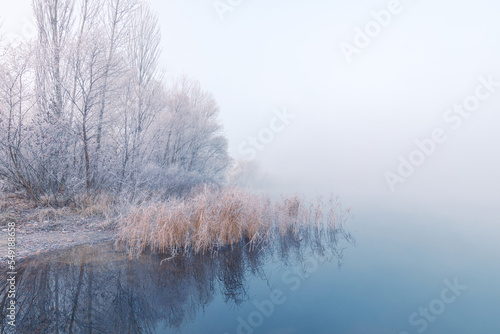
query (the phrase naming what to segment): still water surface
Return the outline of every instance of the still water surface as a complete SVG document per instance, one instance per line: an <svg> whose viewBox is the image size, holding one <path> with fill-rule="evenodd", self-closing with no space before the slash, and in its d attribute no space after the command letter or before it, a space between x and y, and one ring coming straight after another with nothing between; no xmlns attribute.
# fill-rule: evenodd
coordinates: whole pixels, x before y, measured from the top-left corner
<svg viewBox="0 0 500 334"><path fill-rule="evenodd" d="M108 243L91 247L81 247L28 259L18 272L18 304L17 333L283 333L371 333L375 334L438 333L500 333L500 278L498 229L472 220L419 215L369 212L359 214L331 239L319 244L305 240L288 239L263 251L252 251L244 247L205 256L177 257L160 262L167 256L149 255L131 259Z"/></svg>

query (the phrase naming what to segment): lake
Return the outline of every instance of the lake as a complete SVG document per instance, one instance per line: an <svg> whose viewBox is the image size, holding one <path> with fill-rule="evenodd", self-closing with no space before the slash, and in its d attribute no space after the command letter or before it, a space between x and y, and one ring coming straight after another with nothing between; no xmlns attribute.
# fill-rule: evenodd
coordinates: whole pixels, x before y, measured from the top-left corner
<svg viewBox="0 0 500 334"><path fill-rule="evenodd" d="M17 288L17 333L331 333L373 334L444 333L500 333L500 282L498 231L494 219L453 218L444 216L377 211L355 212L355 216L333 236L320 244L292 238L262 250L251 250L244 247L223 250L211 255L169 258L161 255L145 255L132 259L109 243L75 248L27 259L19 266ZM2 332L6 331L4 318ZM5 293L1 300L5 303Z"/></svg>

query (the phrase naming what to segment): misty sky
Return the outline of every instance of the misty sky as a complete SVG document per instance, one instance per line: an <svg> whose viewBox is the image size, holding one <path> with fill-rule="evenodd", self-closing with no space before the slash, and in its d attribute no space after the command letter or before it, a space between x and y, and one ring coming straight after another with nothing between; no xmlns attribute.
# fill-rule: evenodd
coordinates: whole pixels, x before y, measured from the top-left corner
<svg viewBox="0 0 500 334"><path fill-rule="evenodd" d="M499 3L492 0L458 1L401 0L399 6L389 1L365 1L243 0L220 17L211 0L151 0L152 9L159 15L163 38L162 64L168 77L184 74L200 80L203 87L213 93L221 108L221 116L233 158L249 158L240 148L272 123L281 129L273 133L274 139L255 155L264 170L268 186L287 191L333 193L340 195L349 206L382 202L389 206L399 203L417 203L427 208L466 207L475 210L492 210L500 199L500 130L500 85L481 86L480 77L500 82L500 36ZM398 182L393 193L386 179L386 172L398 173L399 157L407 158L418 148L414 141L430 138L436 129L442 129L441 137L446 137L403 183ZM29 0L8 4L3 0L0 13L4 21L3 32L9 34L30 34L26 22L32 21ZM375 20L372 12L386 11L392 16L379 31L372 32L369 44L357 49L348 62L340 47L342 42L355 47L356 28L364 29ZM467 100L472 104L478 91L483 98L473 112L460 114L447 110ZM285 109L296 117L284 126L275 120L274 110ZM391 6L397 14L388 11Z"/></svg>

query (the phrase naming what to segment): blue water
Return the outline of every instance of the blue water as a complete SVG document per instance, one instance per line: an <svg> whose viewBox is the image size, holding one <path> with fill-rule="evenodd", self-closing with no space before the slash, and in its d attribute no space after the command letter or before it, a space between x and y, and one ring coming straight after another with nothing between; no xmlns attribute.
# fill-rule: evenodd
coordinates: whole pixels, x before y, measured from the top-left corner
<svg viewBox="0 0 500 334"><path fill-rule="evenodd" d="M298 284L284 281L282 275L283 269L275 269L269 279L270 283L284 292L285 302L275 306L274 312L260 323L260 316L248 319L258 308L250 302L238 309L228 308L220 299L216 300L204 316L200 316L191 324L182 328L185 333L395 333L500 333L500 269L498 258L500 248L497 241L498 233L491 234L499 229L489 226L483 219L482 231L478 221L459 221L440 217L378 214L368 213L357 216L351 225L355 231L356 246L349 247L344 251L343 264L340 269L335 261L323 263ZM251 281L253 301L269 300L270 290L260 279L256 278Z"/></svg>
<svg viewBox="0 0 500 334"><path fill-rule="evenodd" d="M356 241L347 240L339 233L336 245L329 244L323 249L295 244L289 249L269 250L258 253L241 250L221 253L215 256L168 260L159 266L162 256L145 256L132 261L109 245L102 245L93 249L81 248L29 260L18 288L24 308L19 313L18 332L44 333L67 332L71 321L73 333L355 333L400 334L426 333L430 334L445 333L500 333L500 278L498 230L495 219L454 218L432 214L381 212L358 212L345 226ZM59 317L54 316L57 289Z"/></svg>

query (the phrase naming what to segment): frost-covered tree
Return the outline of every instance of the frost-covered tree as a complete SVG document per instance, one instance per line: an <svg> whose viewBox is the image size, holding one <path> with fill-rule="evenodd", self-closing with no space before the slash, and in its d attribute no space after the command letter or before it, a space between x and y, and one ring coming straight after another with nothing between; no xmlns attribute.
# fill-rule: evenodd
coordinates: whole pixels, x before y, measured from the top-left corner
<svg viewBox="0 0 500 334"><path fill-rule="evenodd" d="M10 185L19 190L23 190L34 200L38 200L37 178L40 177L39 172L32 163L34 157L30 154L32 150L30 148L36 145L36 137L33 130L33 123L29 115L34 109L34 96L33 73L31 69L32 51L28 46L23 44L15 48L7 46L3 49L0 68L0 176L7 180Z"/></svg>
<svg viewBox="0 0 500 334"><path fill-rule="evenodd" d="M201 183L223 183L230 161L227 151L227 143L218 120L218 107L212 95L202 90L198 82L185 78L177 80L171 85L166 85L159 64L161 36L158 19L142 1L135 0L37 0L32 3L38 30L37 39L24 44L20 47L3 47L0 60L0 176L16 189L24 191L32 200L50 199L53 203L64 204L83 194L92 195L102 192L134 194L138 191L159 191L166 195L183 192Z"/></svg>
<svg viewBox="0 0 500 334"><path fill-rule="evenodd" d="M227 169L230 167L231 161L227 153L227 141L223 135L222 128L217 119L219 110L214 98L211 94L201 89L199 82L184 77L175 81L168 89L166 107L158 114L150 135L150 141L161 145L152 146L151 158L148 162L148 169L155 179L163 178L168 185L177 192L191 185L202 183L220 183L224 182ZM161 171L167 171L166 175Z"/></svg>

